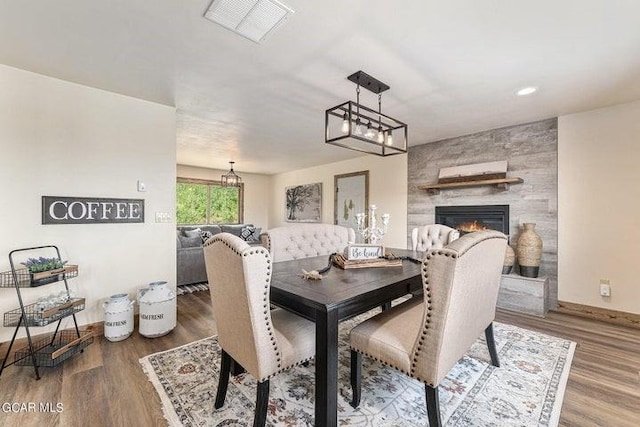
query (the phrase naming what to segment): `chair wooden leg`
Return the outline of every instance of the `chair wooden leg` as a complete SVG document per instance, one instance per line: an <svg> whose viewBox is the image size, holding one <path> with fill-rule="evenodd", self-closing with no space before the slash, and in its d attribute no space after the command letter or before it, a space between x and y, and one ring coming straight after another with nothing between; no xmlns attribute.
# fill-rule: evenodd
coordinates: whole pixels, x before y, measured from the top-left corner
<svg viewBox="0 0 640 427"><path fill-rule="evenodd" d="M246 371L245 370L239 363L232 359L231 360L231 366L230 371L233 376L237 376L242 374Z"/></svg>
<svg viewBox="0 0 640 427"><path fill-rule="evenodd" d="M427 415L428 415L429 427L441 427L441 423L439 406L438 387L432 387L426 384L425 385L426 397Z"/></svg>
<svg viewBox="0 0 640 427"><path fill-rule="evenodd" d="M485 329L485 335L488 348L490 354L491 360L492 365L496 367L500 367L499 359L498 356L495 343L493 329L493 322Z"/></svg>
<svg viewBox="0 0 640 427"><path fill-rule="evenodd" d="M224 405L228 384L231 367L231 362L232 360L230 356L226 351L222 350L221 353L221 364L219 380L216 398L214 408L219 409Z"/></svg>
<svg viewBox="0 0 640 427"><path fill-rule="evenodd" d="M258 383L257 388L256 407L254 419L253 427L264 427L266 423L266 419L268 406L269 396L269 380L267 380Z"/></svg>
<svg viewBox="0 0 640 427"><path fill-rule="evenodd" d="M352 396L351 407L358 408L361 398L361 374L362 356L358 351L351 350L351 372L350 374L352 390Z"/></svg>

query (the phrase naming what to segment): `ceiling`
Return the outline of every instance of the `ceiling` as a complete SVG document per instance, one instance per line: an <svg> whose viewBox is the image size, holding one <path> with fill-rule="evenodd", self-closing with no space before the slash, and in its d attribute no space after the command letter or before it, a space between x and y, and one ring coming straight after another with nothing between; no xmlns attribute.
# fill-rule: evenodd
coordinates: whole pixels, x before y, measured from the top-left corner
<svg viewBox="0 0 640 427"><path fill-rule="evenodd" d="M410 145L632 101L640 99L640 2L636 0L454 0L450 1L416 0L391 1L373 0L283 0L296 12L262 44L257 44L203 18L211 0L56 0L0 0L0 63L81 84L177 107L177 162L181 164L225 169L233 159L236 171L273 174L356 157L362 154L324 143L324 110L347 100L355 100L355 86L345 77L361 69L391 86L382 96L382 111L408 124ZM378 100L374 94L362 90L361 103L375 108ZM539 87L535 95L515 97L515 91L525 86Z"/></svg>

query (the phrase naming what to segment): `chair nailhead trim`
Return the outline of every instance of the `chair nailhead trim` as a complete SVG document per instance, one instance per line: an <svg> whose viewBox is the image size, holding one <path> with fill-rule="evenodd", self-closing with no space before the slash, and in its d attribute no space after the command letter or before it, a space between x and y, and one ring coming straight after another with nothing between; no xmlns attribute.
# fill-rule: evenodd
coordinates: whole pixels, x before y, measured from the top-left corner
<svg viewBox="0 0 640 427"><path fill-rule="evenodd" d="M352 346L350 346L350 349L356 351L385 366L391 367L392 368L402 373L407 375L412 376L411 373L405 371L399 367L390 363L381 360L370 354L359 349L355 348Z"/></svg>
<svg viewBox="0 0 640 427"><path fill-rule="evenodd" d="M259 381L261 382L265 380L270 379L274 377L278 374L307 362L313 360L315 356L310 357L302 360L291 364L286 366L279 369L275 372L266 377Z"/></svg>
<svg viewBox="0 0 640 427"><path fill-rule="evenodd" d="M430 381L427 381L417 376L415 372L418 364L418 359L422 350L424 342L430 331L431 316L434 309L432 305L431 292L431 288L427 271L429 261L437 255L449 257L456 259L467 251L460 253L449 250L429 251L423 262L422 275L424 291L426 298L426 316L425 323L422 328L416 349L412 359L410 372L406 372L402 369L389 363L383 361L365 352L350 345L350 349L358 352L370 358L383 365L393 368L432 387L436 387L436 385ZM495 234L491 234L480 240L466 250L474 246L482 241L492 238L497 238L506 239L506 236L500 236Z"/></svg>

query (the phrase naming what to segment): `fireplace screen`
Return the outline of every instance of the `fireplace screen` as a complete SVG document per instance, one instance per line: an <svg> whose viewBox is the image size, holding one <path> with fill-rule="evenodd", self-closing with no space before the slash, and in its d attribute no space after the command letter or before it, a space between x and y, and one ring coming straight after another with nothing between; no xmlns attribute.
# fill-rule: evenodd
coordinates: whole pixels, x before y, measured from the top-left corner
<svg viewBox="0 0 640 427"><path fill-rule="evenodd" d="M500 231L509 236L509 205L474 205L472 206L437 206L435 209L435 223L449 226L458 230L462 233L477 231L488 229Z"/></svg>

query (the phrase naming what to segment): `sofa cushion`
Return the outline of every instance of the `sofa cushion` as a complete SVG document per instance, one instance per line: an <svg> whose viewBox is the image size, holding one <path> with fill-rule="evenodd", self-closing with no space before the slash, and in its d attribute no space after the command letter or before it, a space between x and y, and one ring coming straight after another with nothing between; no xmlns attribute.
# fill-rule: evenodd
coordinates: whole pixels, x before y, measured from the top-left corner
<svg viewBox="0 0 640 427"><path fill-rule="evenodd" d="M186 236L178 235L178 239L180 243L180 247L183 248L202 246L202 239L199 233L198 232L196 237L190 237Z"/></svg>
<svg viewBox="0 0 640 427"><path fill-rule="evenodd" d="M187 229L183 230L183 235L186 237L190 238L201 237L201 232L203 231L199 228L196 228L192 229Z"/></svg>
<svg viewBox="0 0 640 427"><path fill-rule="evenodd" d="M212 236L213 235L223 232L220 226L218 225L206 225L200 227L203 232L210 232Z"/></svg>
<svg viewBox="0 0 640 427"><path fill-rule="evenodd" d="M220 226L222 230L222 232L230 233L240 238L242 230L244 227L253 226L253 224L234 224L226 225L224 224Z"/></svg>
<svg viewBox="0 0 640 427"><path fill-rule="evenodd" d="M191 238L200 237L202 243L206 242L209 238L218 233L222 232L222 231L219 225L205 225L201 226L186 226L178 227L178 234L187 237Z"/></svg>

